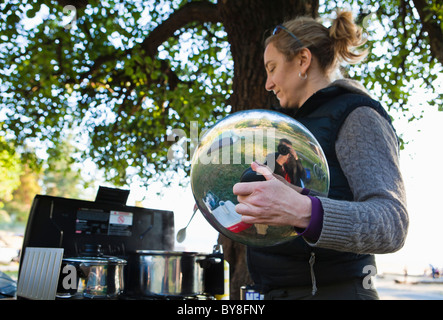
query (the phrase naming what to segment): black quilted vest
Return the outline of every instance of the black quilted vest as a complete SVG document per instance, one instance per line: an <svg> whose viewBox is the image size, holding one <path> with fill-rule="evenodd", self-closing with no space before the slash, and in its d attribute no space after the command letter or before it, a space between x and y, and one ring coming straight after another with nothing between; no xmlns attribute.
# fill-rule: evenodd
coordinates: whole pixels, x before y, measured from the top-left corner
<svg viewBox="0 0 443 320"><path fill-rule="evenodd" d="M311 270L315 273L316 284L319 288L324 284L329 284L356 277L363 277L368 274L362 272L366 265L375 266L375 260L373 255L352 253L312 247L307 244L303 238L299 237L289 242L269 247L248 247L247 253L248 267L256 286L265 292L269 290L289 287L308 286L312 285ZM328 198L335 199L353 201L353 195L346 178L339 164L335 150L335 144L339 130L346 118L352 111L361 106L367 106L372 108L390 122L388 114L378 102L364 95L353 93L342 87L332 86L319 91L307 100L293 115L284 110L278 110L288 114L300 122L310 130L319 142L324 152L328 162L330 173L330 188ZM315 262L311 269L309 260L315 254Z"/></svg>

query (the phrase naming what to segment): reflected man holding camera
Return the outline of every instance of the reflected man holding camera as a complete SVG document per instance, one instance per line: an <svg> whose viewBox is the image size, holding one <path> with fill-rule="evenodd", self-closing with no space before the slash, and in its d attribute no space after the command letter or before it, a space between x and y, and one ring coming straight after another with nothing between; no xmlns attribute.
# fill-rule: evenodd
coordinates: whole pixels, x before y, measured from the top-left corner
<svg viewBox="0 0 443 320"><path fill-rule="evenodd" d="M268 154L264 163L266 165L277 174L284 178L287 181L292 184L303 188L304 184L303 179L306 179L306 172L295 150L293 149L292 144L288 139L282 138L279 142L276 153ZM242 175L241 182L263 181L266 179L260 174L258 174L249 167Z"/></svg>
<svg viewBox="0 0 443 320"><path fill-rule="evenodd" d="M275 173L285 178L289 182L297 186L304 187L303 179L305 178L305 171L299 158L295 150L293 149L292 144L289 140L283 138L279 140L278 151L275 155L275 166L274 173ZM267 157L267 163L269 163L269 157Z"/></svg>

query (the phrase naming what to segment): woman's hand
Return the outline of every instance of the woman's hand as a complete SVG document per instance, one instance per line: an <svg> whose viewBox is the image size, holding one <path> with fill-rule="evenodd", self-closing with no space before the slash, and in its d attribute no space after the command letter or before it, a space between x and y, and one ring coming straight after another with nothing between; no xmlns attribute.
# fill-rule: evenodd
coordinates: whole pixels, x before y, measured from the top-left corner
<svg viewBox="0 0 443 320"><path fill-rule="evenodd" d="M284 225L289 225L301 228L305 228L309 225L312 207L310 199L306 196L300 194L302 189L288 183L281 177L272 173L270 167L253 162L250 167L255 171L264 175L267 181L238 183L234 185L233 191L237 196L239 202L236 206L237 213L241 214L243 222L251 224Z"/></svg>

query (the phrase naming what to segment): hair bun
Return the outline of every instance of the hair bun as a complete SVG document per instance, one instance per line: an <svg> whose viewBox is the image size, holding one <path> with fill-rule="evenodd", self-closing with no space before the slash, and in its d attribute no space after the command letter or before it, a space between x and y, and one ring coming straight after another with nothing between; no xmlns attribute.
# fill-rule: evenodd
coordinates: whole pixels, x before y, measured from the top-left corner
<svg viewBox="0 0 443 320"><path fill-rule="evenodd" d="M356 25L353 19L352 13L347 11L337 11L337 15L329 29L329 36L334 42L334 48L335 56L350 63L356 63L362 60L367 55L367 51L365 50L358 52L354 52L353 49L361 46L367 42L362 36L362 28Z"/></svg>

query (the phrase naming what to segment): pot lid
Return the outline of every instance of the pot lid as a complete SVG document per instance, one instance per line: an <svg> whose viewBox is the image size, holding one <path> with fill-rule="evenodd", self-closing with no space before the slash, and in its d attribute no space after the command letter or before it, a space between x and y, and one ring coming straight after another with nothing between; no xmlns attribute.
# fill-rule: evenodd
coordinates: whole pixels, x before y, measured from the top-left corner
<svg viewBox="0 0 443 320"><path fill-rule="evenodd" d="M152 250L136 250L137 255L138 254L145 255L156 255L175 256L194 255L207 255L209 254L203 253L194 252L176 251L172 251Z"/></svg>
<svg viewBox="0 0 443 320"><path fill-rule="evenodd" d="M116 265L127 264L126 260L111 256L103 256L93 257L87 256L85 257L73 257L65 258L64 257L63 262L70 263L79 263L95 265Z"/></svg>

